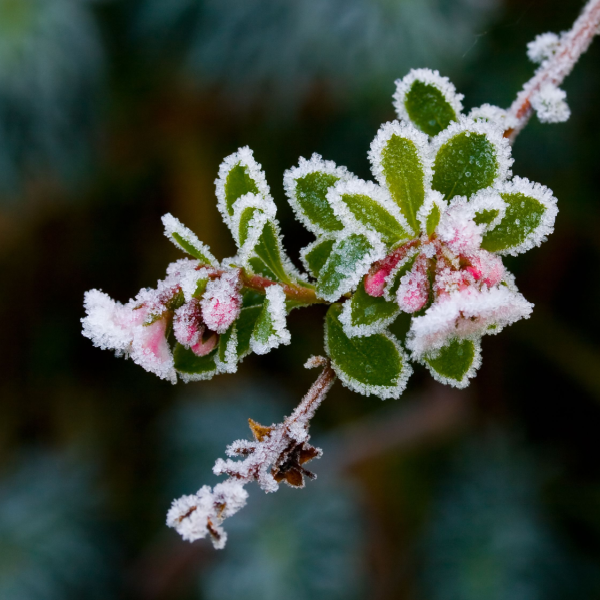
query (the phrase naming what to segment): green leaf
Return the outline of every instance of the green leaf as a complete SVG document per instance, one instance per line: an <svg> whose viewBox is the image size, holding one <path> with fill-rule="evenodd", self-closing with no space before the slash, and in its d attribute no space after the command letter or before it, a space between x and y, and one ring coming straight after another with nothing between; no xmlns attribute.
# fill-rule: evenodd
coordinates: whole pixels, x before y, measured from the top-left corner
<svg viewBox="0 0 600 600"><path fill-rule="evenodd" d="M391 277L385 287L384 292L384 297L390 302L395 302L397 291L400 285L401 278L411 270L418 255L418 251L413 250L406 258L397 265L396 270L392 272Z"/></svg>
<svg viewBox="0 0 600 600"><path fill-rule="evenodd" d="M435 231L439 223L441 216L441 212L439 206L435 203L434 203L430 212L427 216L426 221L426 232L429 237L431 237Z"/></svg>
<svg viewBox="0 0 600 600"><path fill-rule="evenodd" d="M335 371L345 385L353 390L366 395L374 394L382 398L398 398L404 389L412 370L394 337L387 333L379 333L366 337L348 338L339 319L343 306L334 303L326 314L325 340L326 350Z"/></svg>
<svg viewBox="0 0 600 600"><path fill-rule="evenodd" d="M240 216L238 224L238 243L241 248L247 240L250 232L250 226L251 222L257 211L261 211L258 207L252 206L248 206L242 210Z"/></svg>
<svg viewBox="0 0 600 600"><path fill-rule="evenodd" d="M246 308L242 308L240 315L236 321L237 333L237 349L238 357L242 358L250 353L250 341L255 324L262 310L262 305L256 305Z"/></svg>
<svg viewBox="0 0 600 600"><path fill-rule="evenodd" d="M347 237L337 241L327 261L320 271L317 283L317 294L326 300L334 301L357 284L362 276L366 273L370 265L375 259L371 259L374 252L374 246L364 234L352 234Z"/></svg>
<svg viewBox="0 0 600 600"><path fill-rule="evenodd" d="M162 221L165 228L165 235L178 247L185 252L197 259L202 263L206 265L214 265L218 264L207 245L201 242L195 234L190 229L186 227L177 219L170 214L166 214L162 217Z"/></svg>
<svg viewBox="0 0 600 600"><path fill-rule="evenodd" d="M233 205L237 199L248 193L253 193L257 194L259 191L256 183L249 174L248 168L240 163L232 167L227 175L224 187L226 209L230 217L234 214Z"/></svg>
<svg viewBox="0 0 600 600"><path fill-rule="evenodd" d="M325 264L331 253L335 242L335 238L322 238L303 249L301 253L306 270L314 277L317 278L321 270Z"/></svg>
<svg viewBox="0 0 600 600"><path fill-rule="evenodd" d="M263 306L263 308L254 326L251 339L251 342L255 341L259 344L266 344L271 337L276 334L276 332L271 314L269 310L269 302L267 301Z"/></svg>
<svg viewBox="0 0 600 600"><path fill-rule="evenodd" d="M199 248L194 246L183 238L180 234L174 232L172 235L173 238L182 249L189 254L195 258L199 260L204 264L212 264L211 259L207 255L203 248Z"/></svg>
<svg viewBox="0 0 600 600"><path fill-rule="evenodd" d="M392 196L415 233L420 229L417 217L417 213L425 198L424 169L415 141L393 133L381 151L381 166L386 183ZM389 124L390 128L396 124Z"/></svg>
<svg viewBox="0 0 600 600"><path fill-rule="evenodd" d="M253 306L262 305L265 300L265 294L247 288L243 288L241 294L242 292L242 308L245 308Z"/></svg>
<svg viewBox="0 0 600 600"><path fill-rule="evenodd" d="M208 278L202 278L197 281L196 291L192 294L194 298L201 299L206 289L208 282Z"/></svg>
<svg viewBox="0 0 600 600"><path fill-rule="evenodd" d="M476 213L473 220L478 225L489 225L498 215L500 211L497 209L485 209Z"/></svg>
<svg viewBox="0 0 600 600"><path fill-rule="evenodd" d="M340 178L335 175L323 172L312 172L295 180L295 199L299 208L307 220L314 226L310 229L316 233L342 231L343 225L335 215L326 197L328 189L334 185Z"/></svg>
<svg viewBox="0 0 600 600"><path fill-rule="evenodd" d="M226 363L226 355L227 347L233 335L236 334L237 327L235 321L226 332L220 336L219 340L218 349L219 362Z"/></svg>
<svg viewBox="0 0 600 600"><path fill-rule="evenodd" d="M444 347L433 355L424 357L424 361L434 378L440 382L462 388L468 385L469 378L473 376L480 363L480 350L479 343L468 339L459 340L455 339L449 345Z"/></svg>
<svg viewBox="0 0 600 600"><path fill-rule="evenodd" d="M415 80L404 98L404 105L407 113L414 124L422 131L431 136L435 136L443 130L453 121L457 121L457 116L455 111L451 104L447 101L442 91L432 84L428 84L422 81Z"/></svg>
<svg viewBox="0 0 600 600"><path fill-rule="evenodd" d="M261 259L255 256L248 259L248 263L253 273L261 275L275 281L278 279L274 272L269 269Z"/></svg>
<svg viewBox="0 0 600 600"><path fill-rule="evenodd" d="M277 281L287 283L291 283L291 277L286 271L283 262L281 244L278 234L272 221L267 221L263 228L262 232L254 248L254 252L264 265L272 274Z"/></svg>
<svg viewBox="0 0 600 600"><path fill-rule="evenodd" d="M265 354L282 344L289 344L291 339L290 334L286 326L286 321L287 311L285 294L282 288L278 286L270 286L266 292L266 299L261 312L255 323L250 341L250 347L257 354Z"/></svg>
<svg viewBox="0 0 600 600"><path fill-rule="evenodd" d="M379 202L367 195L355 193L351 194L342 193L339 197L340 202L344 203L357 221L375 231L379 234L384 244L389 248L393 247L402 241L413 237L391 213Z"/></svg>
<svg viewBox="0 0 600 600"><path fill-rule="evenodd" d="M448 200L458 196L471 196L479 190L490 186L494 183L499 171L497 152L496 148L486 135L464 131L452 137L439 148L434 163L433 189L442 193Z"/></svg>
<svg viewBox="0 0 600 600"><path fill-rule="evenodd" d="M382 329L392 322L399 313L399 309L397 303L393 302L389 302L383 297L374 297L367 294L364 288L364 282L361 282L356 291L348 302L345 303L340 319L343 324L346 334L350 337L370 335Z"/></svg>
<svg viewBox="0 0 600 600"><path fill-rule="evenodd" d="M536 231L542 222L544 214L547 209L543 203L533 197L529 197L522 193L504 193L500 195L507 206L505 215L499 224L492 230L484 234L481 248L493 252L502 252L519 249L528 239L536 235Z"/></svg>
<svg viewBox="0 0 600 600"><path fill-rule="evenodd" d="M174 358L174 365L176 370L182 373L193 375L204 375L208 376L216 372L216 368L215 357L217 353L217 349L213 350L210 354L200 357L194 354L192 350L178 343L175 346L173 354Z"/></svg>

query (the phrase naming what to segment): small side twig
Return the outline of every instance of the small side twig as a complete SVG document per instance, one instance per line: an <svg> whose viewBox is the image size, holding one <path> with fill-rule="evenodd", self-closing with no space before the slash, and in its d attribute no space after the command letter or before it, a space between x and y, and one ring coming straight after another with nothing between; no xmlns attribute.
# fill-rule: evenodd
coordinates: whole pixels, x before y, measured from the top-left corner
<svg viewBox="0 0 600 600"><path fill-rule="evenodd" d="M278 490L279 483L284 482L293 487L304 487L304 476L314 480L316 476L304 467L307 462L322 455L322 451L310 445L308 431L311 419L331 388L336 378L329 360L322 357L312 357L306 364L306 368L323 367L322 372L292 414L279 424L264 427L249 418L249 425L254 437L254 441L238 440L227 447L227 454L230 458L226 460L218 459L213 469L213 473L229 475L228 479L212 488L204 485L196 494L182 497L174 502L167 516L167 524L177 530L185 540L191 541L210 536L216 548L224 548L227 536L221 525L223 520L239 511L246 503L248 494L244 486L255 480L266 493Z"/></svg>
<svg viewBox="0 0 600 600"><path fill-rule="evenodd" d="M528 122L533 112L532 100L547 83L558 87L572 70L582 54L587 50L594 36L600 31L600 0L590 0L570 30L562 34L559 46L553 56L544 61L536 72L533 78L528 81L520 92L507 113L507 122L511 123L511 128L506 131L504 135L512 142Z"/></svg>

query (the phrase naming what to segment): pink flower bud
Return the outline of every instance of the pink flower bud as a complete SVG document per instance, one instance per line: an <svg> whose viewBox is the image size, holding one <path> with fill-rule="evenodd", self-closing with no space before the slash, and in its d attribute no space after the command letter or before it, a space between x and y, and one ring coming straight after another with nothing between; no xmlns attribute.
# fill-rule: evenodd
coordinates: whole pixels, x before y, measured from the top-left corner
<svg viewBox="0 0 600 600"><path fill-rule="evenodd" d="M426 305L429 298L430 285L427 275L427 259L424 255L420 255L416 260L411 271L403 276L397 292L397 301L401 310L407 313L413 313L418 311Z"/></svg>
<svg viewBox="0 0 600 600"><path fill-rule="evenodd" d="M365 276L364 285L366 293L373 297L379 297L383 296L386 280L388 274L385 269L380 269L372 273L370 273Z"/></svg>
<svg viewBox="0 0 600 600"><path fill-rule="evenodd" d="M148 370L155 372L159 372L162 366L170 368L172 364L172 357L170 348L166 338L166 330L168 323L167 318L162 318L149 325L138 327L135 328L132 344L132 358L138 363Z"/></svg>
<svg viewBox="0 0 600 600"><path fill-rule="evenodd" d="M482 250L477 253L468 257L470 264L466 269L477 281L490 287L497 285L501 282L505 274L505 270L501 260L498 256L484 250Z"/></svg>
<svg viewBox="0 0 600 600"><path fill-rule="evenodd" d="M205 356L211 352L215 347L218 341L219 337L216 333L212 333L206 340L203 340L201 336L199 342L191 346L191 350L195 354L200 357Z"/></svg>
<svg viewBox="0 0 600 600"><path fill-rule="evenodd" d="M242 300L240 292L241 285L238 270L226 272L217 279L209 281L201 303L203 319L207 327L211 330L221 334L226 332L229 327L238 317L240 313Z"/></svg>
<svg viewBox="0 0 600 600"><path fill-rule="evenodd" d="M187 347L195 345L199 343L205 328L202 321L202 313L199 301L194 298L189 302L178 308L175 312L173 323L173 330L176 340L181 344Z"/></svg>

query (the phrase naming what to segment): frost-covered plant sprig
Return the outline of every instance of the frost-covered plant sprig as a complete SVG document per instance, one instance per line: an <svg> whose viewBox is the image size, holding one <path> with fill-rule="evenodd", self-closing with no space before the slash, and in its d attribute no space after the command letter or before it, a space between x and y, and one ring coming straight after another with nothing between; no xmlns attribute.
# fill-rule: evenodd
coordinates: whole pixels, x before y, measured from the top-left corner
<svg viewBox="0 0 600 600"><path fill-rule="evenodd" d="M99 347L112 349L166 380L198 380L236 371L238 363L250 353L264 354L292 340L285 320L292 309L317 303L327 304L324 332L327 383L318 394L321 402L335 375L351 390L384 399L401 397L412 371L411 362L423 365L437 381L459 388L467 386L481 364L481 339L531 314L533 306L520 294L501 257L516 256L542 244L552 232L558 210L556 199L547 187L513 175L510 140L526 122L532 105L544 121L558 121L568 116L562 91L545 87L560 84L599 27L600 0L590 1L571 31L560 36L545 34L529 45L529 56L543 64L520 96L523 109L503 109L486 104L463 115L462 97L448 79L429 69L414 70L397 82L394 103L399 120L381 125L368 152L374 181L366 181L316 154L284 173L284 189L295 215L317 239L300 252L306 274L299 271L286 255L273 201L263 170L247 147L224 159L216 183L217 206L237 245L237 255L219 262L196 236L171 215L163 216L166 236L191 257L173 263L156 289L145 289L123 306L96 289L86 293L83 333ZM242 507L247 496L242 484L256 479L265 491L274 491L281 480L296 486L303 483L303 461L320 453L305 445L311 410L271 429L252 425L256 440L232 445L233 456L250 453L243 462L218 461L217 471L231 476L228 481L177 502L168 519L188 540L210 533L220 546L225 542L219 522Z"/></svg>
<svg viewBox="0 0 600 600"><path fill-rule="evenodd" d="M215 548L224 548L227 536L221 525L224 520L239 511L246 503L248 494L244 487L255 480L265 492L276 492L281 482L297 488L304 487L304 477L315 479L315 475L304 467L307 462L322 455L321 450L309 444L310 437L308 431L312 417L335 381L336 376L327 359L313 356L306 364L307 368L322 367L322 372L293 413L281 423L265 427L249 418L249 424L254 440L237 440L227 447L228 460L218 459L213 469L214 473L228 475L228 479L212 488L204 486L195 494L182 497L174 502L167 516L167 524L177 530L185 540L191 541L210 536Z"/></svg>

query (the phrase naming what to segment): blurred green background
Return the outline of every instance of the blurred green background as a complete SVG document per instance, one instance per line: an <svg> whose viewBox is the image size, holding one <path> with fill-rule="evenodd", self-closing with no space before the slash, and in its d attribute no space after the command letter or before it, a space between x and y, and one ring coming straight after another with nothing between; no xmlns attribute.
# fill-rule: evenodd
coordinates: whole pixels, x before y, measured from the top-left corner
<svg viewBox="0 0 600 600"><path fill-rule="evenodd" d="M221 159L246 144L266 169L291 257L311 238L293 218L282 189L282 171L315 152L369 178L366 153L380 123L393 119L393 82L414 67L439 68L465 96L466 109L488 102L507 107L535 67L526 60L525 45L539 33L568 29L583 4L573 0L0 0L0 423L0 599L5 600L64 600L88 598L128 600L331 599L531 600L600 598L600 318L600 249L599 168L600 40L596 41L564 85L574 115L566 125L540 125L535 118L514 143L515 173L551 187L560 201L556 231L541 248L507 262L525 296L537 306L531 318L483 341L484 365L470 388L460 392L438 386L419 368L402 400L383 402L351 393L337 384L314 421L313 440L326 454L314 467L320 478L300 491L285 489L268 497L252 486L250 505L225 524L231 535L225 551L217 552L205 540L189 546L163 524L171 499L216 481L210 467L234 438L247 436L247 417L270 423L291 412L315 376L301 367L309 355L322 352L322 307L293 312L289 319L293 343L264 357L248 357L236 375L223 375L211 382L171 386L129 362L97 349L79 334L84 290L96 287L123 301L156 282L179 253L162 235L161 214L171 211L223 258L235 250L217 211L213 184Z"/></svg>

